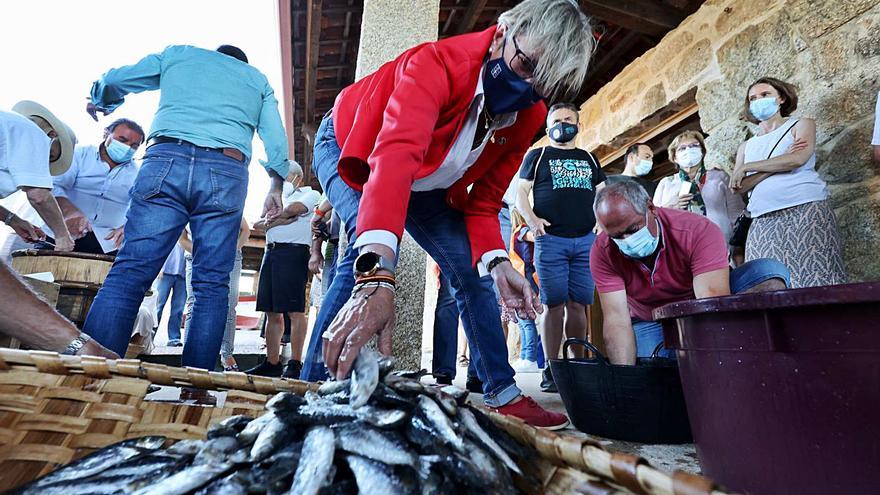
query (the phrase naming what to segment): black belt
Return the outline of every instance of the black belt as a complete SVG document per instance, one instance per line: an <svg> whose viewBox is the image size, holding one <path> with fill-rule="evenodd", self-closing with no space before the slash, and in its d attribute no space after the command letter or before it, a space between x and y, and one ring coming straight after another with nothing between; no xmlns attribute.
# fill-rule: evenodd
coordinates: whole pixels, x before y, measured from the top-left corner
<svg viewBox="0 0 880 495"><path fill-rule="evenodd" d="M213 148L201 146L195 144L182 139L163 136L157 136L150 139L150 143L148 143L148 147L158 144L180 144L189 145L206 150L219 152L226 156L240 161L244 161L244 154L239 150L235 148Z"/></svg>
<svg viewBox="0 0 880 495"><path fill-rule="evenodd" d="M301 246L305 248L311 247L305 244L295 243L268 242L270 243L266 243L266 249L270 250L278 248L297 246Z"/></svg>

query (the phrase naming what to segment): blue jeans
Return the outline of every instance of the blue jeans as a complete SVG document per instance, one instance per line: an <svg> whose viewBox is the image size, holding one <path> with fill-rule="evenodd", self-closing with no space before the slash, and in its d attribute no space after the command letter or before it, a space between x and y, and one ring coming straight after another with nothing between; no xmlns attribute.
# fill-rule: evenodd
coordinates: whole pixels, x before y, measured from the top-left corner
<svg viewBox="0 0 880 495"><path fill-rule="evenodd" d="M158 284L157 322L160 320L166 303L171 293L171 307L168 322L168 335L169 341L180 341L181 337L180 331L183 318L183 312L185 303L187 299L187 290L186 277L181 275L175 275L163 274Z"/></svg>
<svg viewBox="0 0 880 495"><path fill-rule="evenodd" d="M536 325L535 320L528 320L520 318L518 324L521 340L521 348L520 359L537 362L539 367L544 367L544 355L540 337ZM539 292L539 288L534 281L534 277L535 269L533 263L526 263L524 270L524 274L526 278L535 292Z"/></svg>
<svg viewBox="0 0 880 495"><path fill-rule="evenodd" d="M541 285L540 290L541 302L548 306L555 306L571 301L585 305L592 305L595 288L590 269L590 251L597 236L592 232L584 236L569 238L547 234L535 237L535 265Z"/></svg>
<svg viewBox="0 0 880 495"><path fill-rule="evenodd" d="M735 294L743 292L771 279L777 278L783 280L786 286L790 286L790 271L784 264L774 259L762 258L747 262L731 271L730 276L731 293ZM663 340L662 323L655 321L645 321L634 319L632 323L636 339L637 357L648 357ZM670 349L662 348L658 355L662 357L674 357L674 352Z"/></svg>
<svg viewBox="0 0 880 495"><path fill-rule="evenodd" d="M149 147L136 180L131 190L131 200L127 216L125 241L102 287L95 298L84 326L84 331L106 347L121 355L126 351L139 305L185 226L189 222L193 240L193 314L182 356L182 365L214 370L226 322L230 272L233 267L236 244L248 183L247 163L225 156L220 152L187 144L165 143Z"/></svg>
<svg viewBox="0 0 880 495"><path fill-rule="evenodd" d="M445 202L446 190L411 193L405 228L438 264L442 272L448 276L470 346L471 357L478 375L484 386L484 395L487 405L496 407L506 404L521 394L520 390L516 387L513 370L507 362L507 350L500 322L500 312L493 292L491 276L480 277L471 263L470 247L462 213L450 208ZM353 249L360 194L348 186L339 176L337 165L341 152L337 142L331 118L327 116L322 121L315 138L314 167L320 182L328 198L342 219L349 237L349 246L339 262L336 275L326 295L313 330L301 377L311 381L328 377L322 358L322 335L341 308L349 299L354 282L352 266L357 253Z"/></svg>
<svg viewBox="0 0 880 495"><path fill-rule="evenodd" d="M240 278L242 267L242 256L241 251L236 251L233 268L229 276L229 286L228 303L225 326L221 345L220 354L221 359L226 359L234 356L234 343L236 327L236 309L239 299ZM185 307L186 321L184 326L186 334L188 335L195 299L192 294L192 256L187 253L185 257L186 263L186 283L188 295L186 300Z"/></svg>
<svg viewBox="0 0 880 495"><path fill-rule="evenodd" d="M449 376L453 379L456 375L456 362L458 342L457 340L458 334L459 312L449 279L441 271L434 322L432 373ZM477 376L473 361L469 361L468 370L468 376Z"/></svg>

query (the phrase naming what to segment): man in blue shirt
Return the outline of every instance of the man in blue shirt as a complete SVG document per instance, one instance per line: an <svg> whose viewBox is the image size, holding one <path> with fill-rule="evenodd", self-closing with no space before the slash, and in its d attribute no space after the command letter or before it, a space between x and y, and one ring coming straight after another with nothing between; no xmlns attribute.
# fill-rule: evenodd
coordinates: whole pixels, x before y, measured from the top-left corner
<svg viewBox="0 0 880 495"><path fill-rule="evenodd" d="M280 213L282 180L288 173L287 141L274 93L265 76L247 63L247 57L239 48L223 45L216 52L189 46L170 46L160 53L149 55L133 65L110 70L93 84L87 111L97 120L97 111L107 115L122 104L127 94L157 89L161 91L159 106L148 138L149 144L138 176L131 190L131 201L125 226L125 239L114 264L92 306L83 330L119 355L125 354L139 303L188 222L192 231L194 313L183 351L182 365L208 369L214 369L225 327L229 274L233 266L238 232L247 190L251 143L255 130L264 142L269 161L263 163L273 181L263 214L271 220Z"/></svg>
<svg viewBox="0 0 880 495"><path fill-rule="evenodd" d="M74 252L115 255L123 240L125 218L129 202L129 191L138 173L138 167L131 159L145 139L145 132L136 122L122 118L114 121L104 129L104 140L98 145L76 145L71 166L66 172L53 178L53 194L56 198L71 236L75 239Z"/></svg>

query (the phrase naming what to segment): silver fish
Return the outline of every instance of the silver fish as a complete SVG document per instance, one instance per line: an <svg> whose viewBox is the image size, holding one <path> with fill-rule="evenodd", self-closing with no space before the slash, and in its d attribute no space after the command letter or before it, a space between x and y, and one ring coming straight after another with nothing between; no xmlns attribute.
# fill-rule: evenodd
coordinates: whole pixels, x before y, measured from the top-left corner
<svg viewBox="0 0 880 495"><path fill-rule="evenodd" d="M235 437L220 437L205 442L202 448L195 457L192 463L197 464L226 461L230 455L236 452L240 446Z"/></svg>
<svg viewBox="0 0 880 495"><path fill-rule="evenodd" d="M442 392L434 386L424 386L424 394L429 396L434 399L447 415L451 417L455 417L458 411L458 407L454 398Z"/></svg>
<svg viewBox="0 0 880 495"><path fill-rule="evenodd" d="M500 488L505 487L512 483L510 479L509 474L496 460L493 456L471 441L465 439L465 447L467 450L467 459L475 465L482 478L481 484L485 486L494 486Z"/></svg>
<svg viewBox="0 0 880 495"><path fill-rule="evenodd" d="M241 445L250 445L255 441L258 435L267 424L272 421L275 416L274 413L266 413L247 424L241 432L236 436Z"/></svg>
<svg viewBox="0 0 880 495"><path fill-rule="evenodd" d="M346 459L351 470L355 477L359 493L368 494L380 494L387 493L404 494L413 492L414 486L410 486L396 475L391 467L376 461L355 455L347 455Z"/></svg>
<svg viewBox="0 0 880 495"><path fill-rule="evenodd" d="M152 451L130 459L85 479L59 481L48 485L44 485L35 493L48 494L62 494L71 495L79 493L96 493L100 494L117 493L129 493L140 487L157 481L170 475L187 464L190 458L170 455L161 451Z"/></svg>
<svg viewBox="0 0 880 495"><path fill-rule="evenodd" d="M411 452L400 438L390 433L383 433L371 428L355 424L346 424L333 429L336 435L336 448L390 465L413 465L416 460L415 455Z"/></svg>
<svg viewBox="0 0 880 495"><path fill-rule="evenodd" d="M351 376L350 389L350 398L349 402L353 408L357 409L366 404L373 393L378 383L379 377L379 373L378 354L367 347L363 347L360 351L356 360L355 360Z"/></svg>
<svg viewBox="0 0 880 495"><path fill-rule="evenodd" d="M133 495L184 495L205 486L232 469L233 463L217 462L191 466L149 486L137 490Z"/></svg>
<svg viewBox="0 0 880 495"><path fill-rule="evenodd" d="M214 424L208 429L207 438L211 439L223 436L235 436L254 418L244 415L235 415L227 418Z"/></svg>
<svg viewBox="0 0 880 495"><path fill-rule="evenodd" d="M184 455L195 456L204 446L206 440L192 439L185 439L176 443L166 450L169 453L175 455Z"/></svg>
<svg viewBox="0 0 880 495"><path fill-rule="evenodd" d="M276 451L287 439L289 427L286 423L276 416L275 416L261 431L256 439L250 452L250 462L257 462L262 460Z"/></svg>
<svg viewBox="0 0 880 495"><path fill-rule="evenodd" d="M164 443L167 437L159 436L148 436L140 438L127 440L109 446L97 451L54 471L25 487L23 493L39 493L39 490L29 491L56 482L86 478L100 472L125 460L139 455L145 451L159 449Z"/></svg>
<svg viewBox="0 0 880 495"><path fill-rule="evenodd" d="M328 381L321 384L316 392L321 396L333 394L344 390L348 390L350 386L350 379L344 379L346 380L335 381Z"/></svg>
<svg viewBox="0 0 880 495"><path fill-rule="evenodd" d="M418 400L419 409L427 420L430 427L447 443L461 453L465 453L463 440L456 432L451 420L435 401L426 396L422 395Z"/></svg>
<svg viewBox="0 0 880 495"><path fill-rule="evenodd" d="M217 480L200 490L196 495L248 495L247 479L239 473L234 473L226 477Z"/></svg>
<svg viewBox="0 0 880 495"><path fill-rule="evenodd" d="M267 410L278 413L285 412L295 412L301 405L305 404L305 399L298 395L288 392L280 392L270 399L265 406Z"/></svg>
<svg viewBox="0 0 880 495"><path fill-rule="evenodd" d="M388 374L384 380L385 384L399 393L410 395L416 395L424 392L424 386L416 380L401 377L393 374Z"/></svg>
<svg viewBox="0 0 880 495"><path fill-rule="evenodd" d="M332 463L335 450L335 435L330 428L323 426L316 426L309 430L305 438L301 457L294 478L293 483L288 493L292 495L316 495L328 477Z"/></svg>
<svg viewBox="0 0 880 495"><path fill-rule="evenodd" d="M447 385L440 388L440 391L450 396L455 399L458 405L464 405L467 401L470 392L454 385Z"/></svg>
<svg viewBox="0 0 880 495"><path fill-rule="evenodd" d="M486 446L498 459L502 461L507 468L519 474L523 474L518 466L495 440L479 425L475 416L470 410L463 408L459 410L459 416L466 430L477 440Z"/></svg>
<svg viewBox="0 0 880 495"><path fill-rule="evenodd" d="M390 356L380 356L378 360L380 380L393 371L396 363L394 358Z"/></svg>

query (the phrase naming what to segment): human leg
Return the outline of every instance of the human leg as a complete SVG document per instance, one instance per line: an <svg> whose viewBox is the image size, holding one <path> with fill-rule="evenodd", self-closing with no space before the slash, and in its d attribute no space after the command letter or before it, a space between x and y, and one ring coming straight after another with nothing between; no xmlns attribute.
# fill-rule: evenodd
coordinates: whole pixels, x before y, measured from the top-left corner
<svg viewBox="0 0 880 495"><path fill-rule="evenodd" d="M179 341L180 337L180 331L183 320L184 308L187 297L186 284L186 280L185 275L173 275L174 283L171 298L171 309L168 322L169 336L170 340L174 334Z"/></svg>
<svg viewBox="0 0 880 495"><path fill-rule="evenodd" d="M663 342L662 323L654 321L643 321L637 320L632 323L636 341L637 357L650 357L656 347ZM661 357L674 357L674 351L666 348L662 348L658 354Z"/></svg>
<svg viewBox="0 0 880 495"><path fill-rule="evenodd" d="M758 258L745 263L731 271L730 277L731 293L736 294L740 293L759 292L771 290L781 290L786 288L790 282L790 271L784 264L774 259L766 258Z"/></svg>
<svg viewBox="0 0 880 495"><path fill-rule="evenodd" d="M236 307L239 300L240 278L242 266L242 256L241 251L237 251L235 257L233 268L230 274L230 280L226 323L220 352L222 363L225 368L237 367L233 354L236 326Z"/></svg>
<svg viewBox="0 0 880 495"><path fill-rule="evenodd" d="M439 284L437 300L434 317L433 338L433 349L432 372L435 378L453 380L456 374L455 365L456 348L458 341L459 313L455 299L452 295L449 279L441 272L439 276Z"/></svg>
<svg viewBox="0 0 880 495"><path fill-rule="evenodd" d="M174 283L173 276L167 276L169 277L162 276L157 283L157 306L156 319L157 323L161 323L162 315L167 301L171 293ZM176 336L173 337L169 326L169 341L173 338L179 340L180 336L179 329L177 332Z"/></svg>

